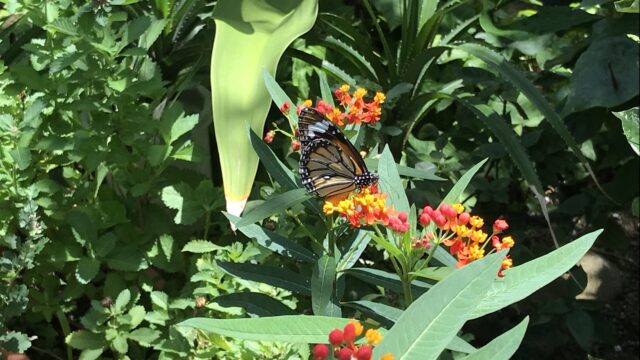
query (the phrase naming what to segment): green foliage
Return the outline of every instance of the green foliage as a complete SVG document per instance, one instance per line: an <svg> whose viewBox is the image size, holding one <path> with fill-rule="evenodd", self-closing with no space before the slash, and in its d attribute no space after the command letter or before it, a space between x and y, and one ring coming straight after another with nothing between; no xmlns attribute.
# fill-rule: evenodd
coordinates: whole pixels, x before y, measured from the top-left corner
<svg viewBox="0 0 640 360"><path fill-rule="evenodd" d="M247 43L247 56L223 56L241 75L223 64L212 79L209 67L216 28L212 16L220 4L199 0L167 1L8 1L0 5L0 353L26 352L31 358L308 359L312 343L327 343L327 333L356 317L368 328L381 328L385 339L375 353L393 352L397 358L550 358L567 345L589 354L611 342L599 302L574 300L587 279L573 267L592 246L613 254L626 254L631 247L619 217L637 218L640 207L638 140L638 0L601 1L567 5L534 2L383 0L318 2L319 14L313 29L293 42L276 67L285 45L267 48L276 55L263 70L256 39L266 22L238 36ZM298 181L297 156L285 135L295 132L296 106L308 98L335 105L330 93L344 83L386 93L381 122L373 126L348 126L343 130L359 150L366 150L365 164L380 175L380 187L397 210L407 212L411 229L402 237L381 226L355 229L322 213L322 203L309 196ZM455 270L456 261L446 249L435 245L429 261L413 257L411 246L421 205L456 202L478 213L508 218L518 245L510 252L515 266L496 279L499 254ZM249 128L246 114L231 109L228 113L241 120L232 137L223 129L211 130L211 85L235 91L238 103L269 94L275 105L266 118L280 131L272 144L263 142L259 118ZM238 139L252 148L261 164L243 216L222 212L224 201L217 148L226 153L234 170L239 162L235 144ZM288 5L269 4L268 8L253 8L251 16L286 14ZM572 280L545 286L570 270ZM292 106L287 117L276 111L287 101ZM558 248L552 243L547 225L556 233ZM503 316L515 308L521 317Z"/></svg>

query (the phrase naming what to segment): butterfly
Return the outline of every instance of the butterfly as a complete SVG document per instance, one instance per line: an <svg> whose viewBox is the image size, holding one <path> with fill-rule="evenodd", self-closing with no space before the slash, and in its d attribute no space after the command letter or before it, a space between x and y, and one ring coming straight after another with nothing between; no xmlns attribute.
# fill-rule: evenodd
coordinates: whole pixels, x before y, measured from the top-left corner
<svg viewBox="0 0 640 360"><path fill-rule="evenodd" d="M298 121L299 133L299 139L301 143L301 154L299 164L299 173L303 184L308 192L332 202L346 198L351 192L356 191L377 183L379 177L368 170L360 154L338 127L332 123L316 109L310 107L306 107L301 110Z"/></svg>

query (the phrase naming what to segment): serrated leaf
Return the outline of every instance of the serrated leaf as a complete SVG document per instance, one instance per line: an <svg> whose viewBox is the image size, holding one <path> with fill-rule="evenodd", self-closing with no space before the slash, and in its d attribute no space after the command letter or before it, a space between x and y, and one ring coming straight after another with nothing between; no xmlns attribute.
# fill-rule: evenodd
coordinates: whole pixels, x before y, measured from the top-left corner
<svg viewBox="0 0 640 360"><path fill-rule="evenodd" d="M160 35L168 22L166 19L159 19L161 20L154 19L149 27L141 37L139 46L144 49L148 50L153 45ZM161 1L165 3L168 1Z"/></svg>
<svg viewBox="0 0 640 360"><path fill-rule="evenodd" d="M150 295L152 303L156 306L164 310L168 310L168 306L169 298L167 294L161 291L152 291Z"/></svg>
<svg viewBox="0 0 640 360"><path fill-rule="evenodd" d="M199 114L194 114L185 117L183 116L179 117L173 124L170 131L169 143L172 143L184 134L192 130L194 126L198 123L199 119Z"/></svg>
<svg viewBox="0 0 640 360"><path fill-rule="evenodd" d="M120 312L124 310L128 305L131 300L131 294L130 290L126 289L123 289L118 295L114 303L114 309L116 312Z"/></svg>
<svg viewBox="0 0 640 360"><path fill-rule="evenodd" d="M224 249L224 248L214 244L212 242L204 240L191 240L182 248L182 252L203 253L207 253Z"/></svg>
<svg viewBox="0 0 640 360"><path fill-rule="evenodd" d="M139 328L133 331L127 335L128 340L129 339L137 342L141 345L145 347L149 347L158 339L159 339L162 333L158 330L148 328L144 327L145 328Z"/></svg>

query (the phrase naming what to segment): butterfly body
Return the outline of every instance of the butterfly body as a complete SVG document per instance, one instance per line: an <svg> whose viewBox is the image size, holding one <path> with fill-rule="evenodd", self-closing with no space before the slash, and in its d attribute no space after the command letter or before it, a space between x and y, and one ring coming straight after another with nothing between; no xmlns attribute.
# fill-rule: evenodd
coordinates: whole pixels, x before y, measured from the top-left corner
<svg viewBox="0 0 640 360"><path fill-rule="evenodd" d="M301 148L299 172L303 186L311 193L331 201L347 197L351 192L360 190L377 182L378 178L376 174L368 171L363 159L355 148L338 128L315 109L307 107L301 110L299 117L299 125Z"/></svg>

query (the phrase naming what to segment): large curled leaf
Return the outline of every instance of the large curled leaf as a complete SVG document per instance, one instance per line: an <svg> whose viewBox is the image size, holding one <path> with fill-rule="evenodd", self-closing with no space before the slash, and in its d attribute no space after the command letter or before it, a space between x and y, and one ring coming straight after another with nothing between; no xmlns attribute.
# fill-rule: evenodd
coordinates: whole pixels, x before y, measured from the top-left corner
<svg viewBox="0 0 640 360"><path fill-rule="evenodd" d="M252 186L257 169L258 159L246 134L246 127L248 123L255 132L261 134L271 100L265 87L262 72L275 73L277 64L286 47L296 38L310 29L315 20L317 12L317 0L297 0L286 2L273 2L265 0L250 0L244 1L222 0L217 2L214 12L216 27L211 64L211 88L214 125L227 204L227 211L237 216L241 214Z"/></svg>

